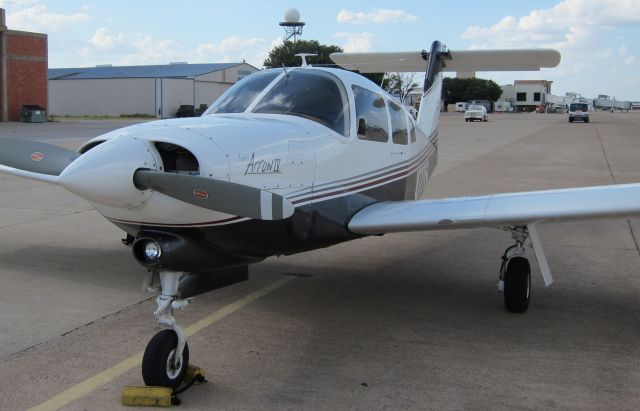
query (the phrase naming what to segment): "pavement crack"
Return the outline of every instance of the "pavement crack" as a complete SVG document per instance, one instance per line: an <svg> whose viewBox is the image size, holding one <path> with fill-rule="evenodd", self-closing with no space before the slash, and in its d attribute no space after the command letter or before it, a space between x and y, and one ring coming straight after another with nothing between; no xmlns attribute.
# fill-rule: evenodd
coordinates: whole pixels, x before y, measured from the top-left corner
<svg viewBox="0 0 640 411"><path fill-rule="evenodd" d="M594 124L594 129L596 133L599 142L612 180L615 185L617 182L610 163L603 141L598 129L598 127ZM627 218L627 222L631 236L635 245L636 250L640 256L640 247L639 243L632 226L631 221Z"/></svg>
<svg viewBox="0 0 640 411"><path fill-rule="evenodd" d="M67 217L73 215L77 215L93 211L95 210L75 211L51 210L26 209L21 208L24 210L37 211L44 211L59 212L64 214L45 217L11 224L4 225L0 225L0 229L10 228L13 227L34 223L46 221L62 217Z"/></svg>
<svg viewBox="0 0 640 411"><path fill-rule="evenodd" d="M606 163L613 182L615 184L617 183L616 180L615 176L612 170L610 162L604 145L602 138L596 125L594 125L594 129L603 153L604 158Z"/></svg>
<svg viewBox="0 0 640 411"><path fill-rule="evenodd" d="M143 304L154 298L154 296L150 296L121 308L121 309L104 315L100 317L65 331L58 335L19 350L19 351L12 353L0 358L0 362L3 362L33 351L54 341L62 339L67 336L81 330L114 317L128 310Z"/></svg>
<svg viewBox="0 0 640 411"><path fill-rule="evenodd" d="M640 246L636 235L635 234L633 227L630 220L628 218L627 220L626 219L627 223L628 224L631 236L635 244L636 250L640 256Z"/></svg>

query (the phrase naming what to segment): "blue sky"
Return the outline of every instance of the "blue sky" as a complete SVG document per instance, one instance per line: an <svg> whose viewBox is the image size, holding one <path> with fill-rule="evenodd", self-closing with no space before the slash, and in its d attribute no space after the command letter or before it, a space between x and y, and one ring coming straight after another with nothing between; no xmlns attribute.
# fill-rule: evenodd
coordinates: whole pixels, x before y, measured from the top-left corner
<svg viewBox="0 0 640 411"><path fill-rule="evenodd" d="M341 46L347 51L405 51L426 49L433 40L440 40L451 49L552 47L559 50L564 58L559 67L540 72L478 73L478 77L489 78L501 84L511 83L516 79L544 79L554 81L552 93L578 92L587 97L605 94L621 99L640 101L640 0L539 0L534 2L516 1L395 1L377 2L348 0L312 2L243 0L239 1L152 1L0 0L0 6L6 9L9 29L43 32L49 35L49 67L72 67L102 64L124 65L165 64L172 61L203 62L235 62L243 58L259 68L272 47L282 41L283 31L278 25L288 8L294 7L301 11L301 20L306 22L302 38Z"/></svg>

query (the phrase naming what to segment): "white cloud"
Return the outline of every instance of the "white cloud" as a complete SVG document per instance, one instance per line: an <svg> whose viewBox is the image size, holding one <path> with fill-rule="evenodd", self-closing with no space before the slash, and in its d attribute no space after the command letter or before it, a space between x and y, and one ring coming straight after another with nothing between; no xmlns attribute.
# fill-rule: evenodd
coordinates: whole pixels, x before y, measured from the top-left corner
<svg viewBox="0 0 640 411"><path fill-rule="evenodd" d="M253 65L256 67L262 67L264 62L268 57L271 50L276 47L283 45L285 39L281 36L280 36L270 42L269 46L264 45L252 55L248 55L246 59L248 63Z"/></svg>
<svg viewBox="0 0 640 411"><path fill-rule="evenodd" d="M131 44L135 52L125 56L121 60L122 64L139 64L143 65L154 64L166 64L171 61L182 61L187 60L186 55L182 46L173 40L161 39L156 39L152 36L147 34L137 34Z"/></svg>
<svg viewBox="0 0 640 411"><path fill-rule="evenodd" d="M341 39L346 41L341 45L345 52L365 52L370 51L373 47L375 36L374 34L367 32L356 33L338 32L332 36L337 39Z"/></svg>
<svg viewBox="0 0 640 411"><path fill-rule="evenodd" d="M628 88L621 85L622 79L630 75L637 62L630 49L624 45L620 45L621 40L615 38L615 30L621 27L640 24L640 6L637 0L562 0L550 8L533 10L525 16L506 16L499 19L495 24L488 26L470 26L462 33L462 38L472 40L471 49L495 48L524 48L547 47L558 49L562 54L562 60L551 76L556 82L555 92L576 91L592 96L603 93L614 95L630 95ZM602 90L603 84L591 81L602 74L603 65L594 59L607 59L607 71L618 74L607 83L607 90ZM525 79L532 77L543 78L547 74L522 72L517 74L517 78Z"/></svg>
<svg viewBox="0 0 640 411"><path fill-rule="evenodd" d="M257 67L261 67L269 52L275 46L283 43L283 39L279 38L270 43L266 40L259 38L252 38L244 39L238 36L231 36L214 43L204 43L191 48L170 39L160 39L146 33L112 33L107 28L103 27L96 30L93 35L85 40L85 46L78 51L83 57L84 65L91 66L96 64L133 65L166 64L172 61L186 61L190 63L212 63L239 62L243 57L248 63Z"/></svg>
<svg viewBox="0 0 640 411"><path fill-rule="evenodd" d="M271 47L267 48L267 40L260 38L242 38L238 36L232 36L215 43L205 43L197 46L195 56L196 61L205 62L237 62L244 58L248 63L260 68L267 57L269 51L277 40L274 40ZM283 39L279 39L280 45Z"/></svg>
<svg viewBox="0 0 640 411"><path fill-rule="evenodd" d="M386 23L409 22L414 22L419 20L418 17L401 10L377 9L370 12L354 12L344 9L337 14L337 21L343 23L361 24L372 23Z"/></svg>
<svg viewBox="0 0 640 411"><path fill-rule="evenodd" d="M49 11L47 7L43 5L35 5L24 9L13 11L7 15L7 26L12 29L31 31L54 31L72 24L82 23L90 21L92 17L87 14L83 13L63 14ZM18 2L14 1L13 3L24 5L25 4L32 4L28 2Z"/></svg>
<svg viewBox="0 0 640 411"><path fill-rule="evenodd" d="M99 28L92 37L86 40L86 46L79 51L84 58L86 65L102 64L107 63L117 65L134 65L167 64L171 61L188 61L189 54L185 52L185 48L175 41L166 39L157 39L147 34L126 34L122 33L112 34L105 28Z"/></svg>
<svg viewBox="0 0 640 411"><path fill-rule="evenodd" d="M89 44L99 49L111 49L125 41L125 36L121 32L115 35L109 34L106 28L99 28L91 39L87 40Z"/></svg>
<svg viewBox="0 0 640 411"><path fill-rule="evenodd" d="M12 6L22 6L27 5L34 4L38 2L38 0L0 0L0 7L4 8Z"/></svg>
<svg viewBox="0 0 640 411"><path fill-rule="evenodd" d="M215 54L219 53L236 52L240 53L243 49L262 44L266 42L265 39L257 38L244 39L235 35L230 37L226 38L217 43L208 43L202 44L197 47L197 54L203 56Z"/></svg>
<svg viewBox="0 0 640 411"><path fill-rule="evenodd" d="M640 20L640 9L637 0L563 0L551 8L532 10L528 15L517 18L513 16L505 16L497 23L489 27L471 26L462 34L463 38L474 41L474 48L499 47L532 47L541 46L554 47L562 49L577 46L589 47L589 41L599 34L598 31L613 26L639 24Z"/></svg>

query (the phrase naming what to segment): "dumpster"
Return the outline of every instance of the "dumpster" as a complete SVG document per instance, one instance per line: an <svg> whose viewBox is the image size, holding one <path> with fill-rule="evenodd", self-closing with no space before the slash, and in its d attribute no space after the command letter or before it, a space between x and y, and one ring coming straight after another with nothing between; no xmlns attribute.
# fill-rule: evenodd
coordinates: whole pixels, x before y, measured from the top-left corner
<svg viewBox="0 0 640 411"><path fill-rule="evenodd" d="M43 107L36 105L23 105L21 112L21 118L23 122L30 123L39 123L46 122L46 111Z"/></svg>

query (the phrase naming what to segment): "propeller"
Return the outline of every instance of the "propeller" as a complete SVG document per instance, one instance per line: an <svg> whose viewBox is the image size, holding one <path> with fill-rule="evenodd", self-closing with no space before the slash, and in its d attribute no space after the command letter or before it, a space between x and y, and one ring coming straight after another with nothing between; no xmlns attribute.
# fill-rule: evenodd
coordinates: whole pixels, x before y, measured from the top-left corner
<svg viewBox="0 0 640 411"><path fill-rule="evenodd" d="M50 144L37 141L26 140L10 138L2 138L0 141L0 164L33 173L57 176L72 162L81 155L78 152Z"/></svg>
<svg viewBox="0 0 640 411"><path fill-rule="evenodd" d="M229 214L263 220L281 220L289 217L294 213L294 208L291 202L280 195L253 187L225 181L193 175L161 172L145 169L139 169L134 173L133 180L138 189L151 189L185 202L204 208Z"/></svg>

